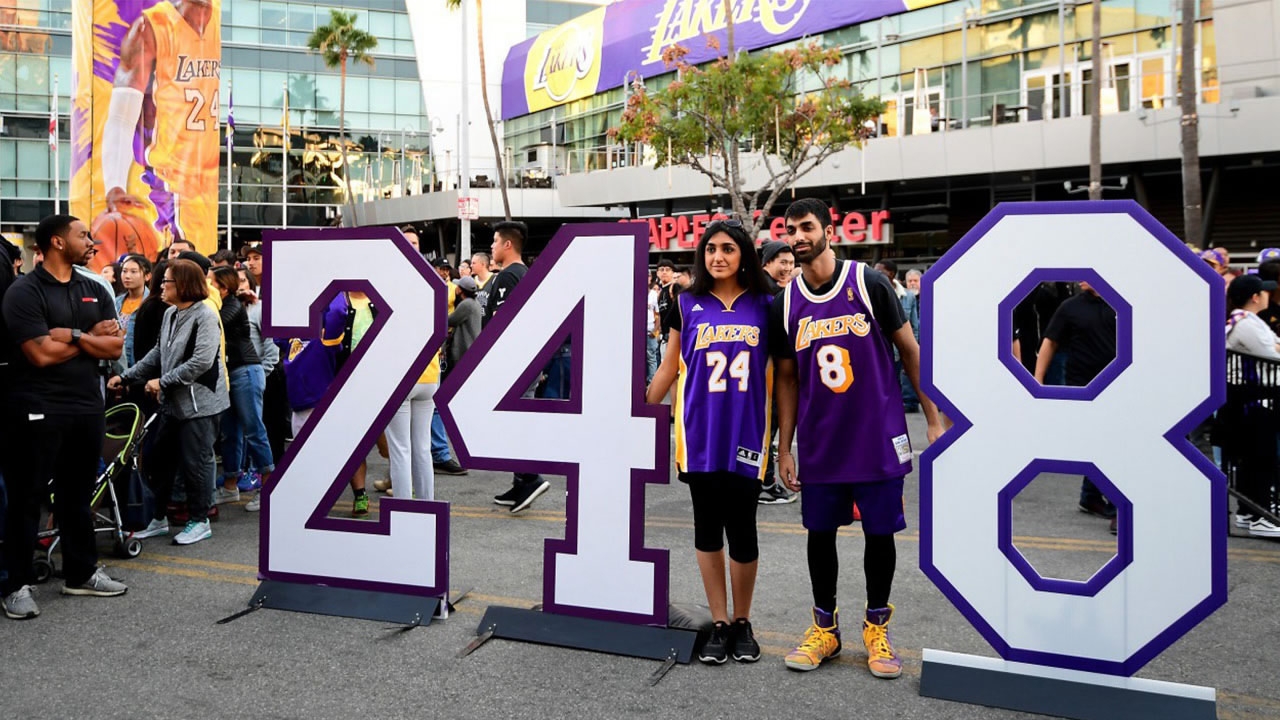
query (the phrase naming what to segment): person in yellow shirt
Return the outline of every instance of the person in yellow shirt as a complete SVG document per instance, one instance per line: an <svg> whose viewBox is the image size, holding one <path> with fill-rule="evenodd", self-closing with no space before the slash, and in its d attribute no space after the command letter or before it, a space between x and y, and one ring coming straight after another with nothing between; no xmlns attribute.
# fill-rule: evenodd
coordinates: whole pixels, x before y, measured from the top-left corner
<svg viewBox="0 0 1280 720"><path fill-rule="evenodd" d="M108 211L146 210L148 203L128 194L135 163L141 166L141 179L150 187L149 203L156 208L156 228L171 239L189 239L198 251L208 254L216 250L220 148L220 100L221 40L215 0L160 0L135 21L122 44L102 140L102 171ZM136 156L134 142L148 89L155 107L153 126L144 134L143 154Z"/></svg>

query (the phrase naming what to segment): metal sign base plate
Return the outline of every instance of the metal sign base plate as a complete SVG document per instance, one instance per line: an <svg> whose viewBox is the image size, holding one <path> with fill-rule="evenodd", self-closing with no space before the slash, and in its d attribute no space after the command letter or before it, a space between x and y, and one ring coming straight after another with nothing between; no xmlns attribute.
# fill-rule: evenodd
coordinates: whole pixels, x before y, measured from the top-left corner
<svg viewBox="0 0 1280 720"><path fill-rule="evenodd" d="M489 606L477 630L477 635L492 631L493 637L633 657L664 661L670 658L681 664L687 664L691 661L697 636L694 632L666 627L635 625L549 613L537 610L497 606Z"/></svg>
<svg viewBox="0 0 1280 720"><path fill-rule="evenodd" d="M439 608L440 598L385 593L326 586L306 585L276 581L263 580L248 603L251 607L259 604L265 608L388 622L406 626L429 625Z"/></svg>
<svg viewBox="0 0 1280 720"><path fill-rule="evenodd" d="M1216 691L1211 688L1029 665L990 658L924 649L920 696L1080 720L1216 720Z"/></svg>

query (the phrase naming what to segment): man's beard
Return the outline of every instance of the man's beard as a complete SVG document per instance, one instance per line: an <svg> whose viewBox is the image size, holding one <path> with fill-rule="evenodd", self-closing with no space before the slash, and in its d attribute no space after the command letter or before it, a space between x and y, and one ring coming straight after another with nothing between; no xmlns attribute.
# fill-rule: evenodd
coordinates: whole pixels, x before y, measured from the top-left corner
<svg viewBox="0 0 1280 720"><path fill-rule="evenodd" d="M826 252L829 246L829 242L824 234L820 239L812 243L808 252L803 253L793 246L793 250L799 263L805 264L810 263Z"/></svg>

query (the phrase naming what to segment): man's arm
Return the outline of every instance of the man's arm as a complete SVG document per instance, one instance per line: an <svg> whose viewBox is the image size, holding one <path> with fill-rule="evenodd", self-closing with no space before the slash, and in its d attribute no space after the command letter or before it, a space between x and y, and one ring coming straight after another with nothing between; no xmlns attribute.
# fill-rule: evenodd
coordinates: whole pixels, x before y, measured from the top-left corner
<svg viewBox="0 0 1280 720"><path fill-rule="evenodd" d="M1035 380L1043 386L1048 369L1059 346L1057 342L1047 337L1043 341L1037 356L1035 374Z"/></svg>
<svg viewBox="0 0 1280 720"><path fill-rule="evenodd" d="M100 334L88 333L82 335L79 342L80 349L86 354L96 359L109 361L119 359L123 351L124 341L118 330L113 331L104 331Z"/></svg>
<svg viewBox="0 0 1280 720"><path fill-rule="evenodd" d="M899 350L903 369L916 392L927 421L927 435L930 443L936 442L945 430L936 406L920 388L920 349L910 324L905 322L890 338Z"/></svg>
<svg viewBox="0 0 1280 720"><path fill-rule="evenodd" d="M77 346L71 343L71 330L66 328L50 329L49 334L40 336L24 342L19 346L28 362L35 367L43 368L63 363L79 355L81 351Z"/></svg>
<svg viewBox="0 0 1280 720"><path fill-rule="evenodd" d="M797 365L795 359L774 357L774 402L778 413L779 433L778 458L778 475L785 485L794 492L800 490L794 459L791 454L798 414L798 388Z"/></svg>
<svg viewBox="0 0 1280 720"><path fill-rule="evenodd" d="M121 46L120 61L114 80L102 142L103 155L102 168L108 209L115 210L117 205L142 205L139 201L127 195L128 178L133 161L133 141L142 109L144 94L153 73L156 53L156 41L154 30L146 17L142 16L133 25Z"/></svg>

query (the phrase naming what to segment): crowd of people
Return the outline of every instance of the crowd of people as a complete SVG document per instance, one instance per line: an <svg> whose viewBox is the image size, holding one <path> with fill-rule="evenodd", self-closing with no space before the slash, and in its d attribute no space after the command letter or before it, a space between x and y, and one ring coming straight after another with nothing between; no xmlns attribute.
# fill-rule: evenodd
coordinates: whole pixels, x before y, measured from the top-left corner
<svg viewBox="0 0 1280 720"><path fill-rule="evenodd" d="M750 621L759 556L756 507L800 501L813 601L811 626L785 660L787 668L812 671L840 653L838 530L861 521L866 599L859 616L869 671L878 678L898 677L902 663L888 632L896 557L895 534L906 528L902 490L914 456L905 415L922 411L931 443L948 425L920 385L920 269L900 273L891 259L873 265L836 258L830 209L820 201L802 198L785 210L786 240L757 244L736 220L714 221L699 238L690 268L661 259L651 277L645 334L647 401L658 404L672 396L677 477L689 487L694 519L694 549L714 627L698 656L705 663L752 662L761 656ZM127 590L98 567L88 489L98 464L97 449L106 405L131 400L162 420L144 445L142 465L156 500L149 524L133 533L136 539L173 535L179 546L209 540L218 508L248 496L245 511L258 511L260 487L378 317L377 304L361 292L341 292L328 302L317 338L265 338L257 290L263 270L260 247L205 256L177 240L158 257L124 256L100 276L84 269L96 246L83 221L62 214L42 221L36 237L40 263L25 277L4 276L0 387L6 400L3 433L25 451L4 456L4 560L0 570L6 616L36 617L30 563L44 489L52 478L63 551L67 595L114 596ZM431 263L448 287L448 338L393 417L378 447L390 464L389 478L372 481L372 490L403 498L435 499L435 474L466 475L454 458L433 396L441 381L460 361L526 275L524 252L529 230L519 221L496 224L492 246L453 266L441 259ZM1041 283L1014 310L1011 352L1041 384L1085 386L1116 357L1116 313L1088 283ZM1233 272L1222 250L1201 255L1223 276L1231 313L1226 326L1230 349L1280 361L1280 308L1272 298L1280 271L1280 250L1254 274ZM523 395L568 399L571 347L567 340ZM494 502L521 513L551 488L539 474L516 473ZM1115 508L1087 477L1078 507L1115 523ZM370 513L365 463L350 477L354 518ZM1236 524L1259 537L1280 537L1280 530L1263 515L1240 511ZM417 249L417 231L401 229Z"/></svg>

